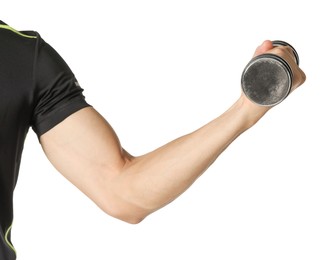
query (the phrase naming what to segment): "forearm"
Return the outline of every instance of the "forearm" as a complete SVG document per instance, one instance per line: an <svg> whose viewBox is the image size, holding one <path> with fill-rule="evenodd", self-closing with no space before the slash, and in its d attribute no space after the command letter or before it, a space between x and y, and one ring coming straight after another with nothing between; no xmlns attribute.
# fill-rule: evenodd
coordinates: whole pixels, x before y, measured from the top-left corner
<svg viewBox="0 0 332 260"><path fill-rule="evenodd" d="M129 202L143 209L144 212L150 213L172 201L187 189L216 159L237 137L256 122L266 111L266 109L261 109L253 116L249 118L248 108L244 103L244 99L240 98L229 110L217 118L194 132L179 138L171 142L148 154L132 159L125 165L117 183L117 188Z"/></svg>

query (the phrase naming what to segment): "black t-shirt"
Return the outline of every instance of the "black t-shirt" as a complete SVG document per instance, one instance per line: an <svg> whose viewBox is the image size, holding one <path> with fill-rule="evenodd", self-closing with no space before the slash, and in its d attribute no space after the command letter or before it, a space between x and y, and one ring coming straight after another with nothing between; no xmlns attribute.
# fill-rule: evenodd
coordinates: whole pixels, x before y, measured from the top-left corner
<svg viewBox="0 0 332 260"><path fill-rule="evenodd" d="M43 40L37 32L29 31L17 31L4 23L0 20L0 260L16 260L16 253L11 241L10 231L13 219L13 192L16 184L25 137L31 125L38 137L73 113L88 106L82 93L83 89L79 85L74 75L66 63L54 49Z"/></svg>

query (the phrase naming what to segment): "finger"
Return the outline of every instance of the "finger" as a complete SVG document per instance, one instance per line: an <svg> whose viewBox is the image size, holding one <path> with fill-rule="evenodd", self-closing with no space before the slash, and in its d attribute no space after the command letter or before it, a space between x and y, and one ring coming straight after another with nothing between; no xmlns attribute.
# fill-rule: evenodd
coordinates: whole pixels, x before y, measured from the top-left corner
<svg viewBox="0 0 332 260"><path fill-rule="evenodd" d="M288 54L293 59L295 63L298 63L298 59L297 58L299 57L294 56L297 54L295 54L293 49L289 46L285 46L284 48L285 50Z"/></svg>
<svg viewBox="0 0 332 260"><path fill-rule="evenodd" d="M301 68L298 68L295 73L294 75L294 79L293 88L292 90L294 90L304 83L306 79L306 75L302 70Z"/></svg>

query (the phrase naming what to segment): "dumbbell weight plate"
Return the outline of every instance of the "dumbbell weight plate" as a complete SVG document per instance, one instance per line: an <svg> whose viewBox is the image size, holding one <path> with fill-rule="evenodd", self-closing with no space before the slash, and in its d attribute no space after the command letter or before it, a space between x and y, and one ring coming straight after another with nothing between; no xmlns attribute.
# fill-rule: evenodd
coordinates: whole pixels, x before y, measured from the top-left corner
<svg viewBox="0 0 332 260"><path fill-rule="evenodd" d="M242 90L249 99L255 103L265 106L273 106L284 100L288 95L291 89L292 83L292 77L293 77L291 69L289 65L285 60L278 56L273 54L263 54L253 58L245 68L242 74L241 81ZM273 46L290 46L293 50L294 56L298 64L299 62L299 58L295 49L287 43L282 41L273 41Z"/></svg>

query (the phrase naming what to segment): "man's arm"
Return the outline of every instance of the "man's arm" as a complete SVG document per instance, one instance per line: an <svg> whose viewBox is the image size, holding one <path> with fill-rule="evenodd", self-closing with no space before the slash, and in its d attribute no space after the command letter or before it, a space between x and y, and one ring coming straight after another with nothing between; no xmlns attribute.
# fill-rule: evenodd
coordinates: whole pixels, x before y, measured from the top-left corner
<svg viewBox="0 0 332 260"><path fill-rule="evenodd" d="M70 116L62 122L41 136L41 144L48 158L56 168L60 172L98 205L102 209L110 215L130 223L138 223L148 215L171 202L186 190L216 159L239 135L252 126L267 112L269 108L258 106L252 103L243 95L223 114L199 129L187 135L181 137L145 155L133 157L123 149L113 129L102 116L92 108L84 108ZM291 65L294 75L293 90L305 81L305 74L298 68L293 59L291 51L286 47L272 48L271 41L266 41L256 50L255 55L268 51L273 52L287 60Z"/></svg>

